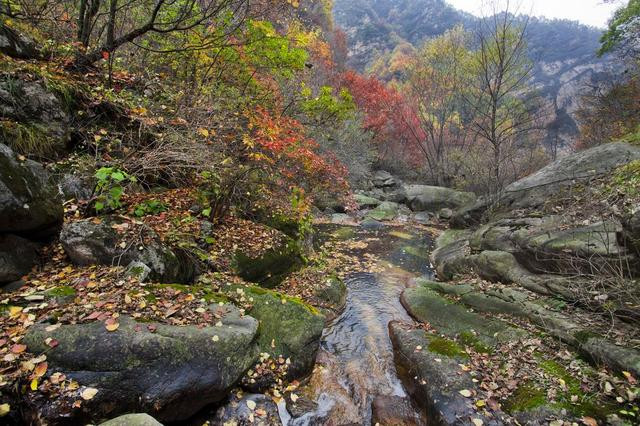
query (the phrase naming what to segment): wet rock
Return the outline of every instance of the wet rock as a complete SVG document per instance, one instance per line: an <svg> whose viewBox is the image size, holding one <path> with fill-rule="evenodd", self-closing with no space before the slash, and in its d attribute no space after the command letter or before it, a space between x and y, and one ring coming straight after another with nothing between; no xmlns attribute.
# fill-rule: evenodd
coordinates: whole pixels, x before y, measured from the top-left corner
<svg viewBox="0 0 640 426"><path fill-rule="evenodd" d="M138 414L127 414L105 422L100 424L99 426L162 426L162 424L147 414L142 413Z"/></svg>
<svg viewBox="0 0 640 426"><path fill-rule="evenodd" d="M459 392L463 390L472 390L476 388L471 376L464 372L460 374L459 364L467 362L462 352L448 355L432 351L428 349L432 344L434 337L428 335L421 329L414 329L410 326L392 320L388 327L394 351L394 357L398 373L408 391L419 406L424 410L429 424L456 425L464 425L471 424L474 419L480 420L485 425L496 425L503 424L502 419L505 415L499 412L495 413L493 418L489 418L476 411L473 406L473 400L462 396Z"/></svg>
<svg viewBox="0 0 640 426"><path fill-rule="evenodd" d="M284 280L288 274L297 270L303 266L303 261L300 247L296 242L289 238L285 238L279 246L270 249L258 257L253 257L241 252L237 252L234 258L233 265L237 274L244 279L250 282L256 283L266 288L274 288Z"/></svg>
<svg viewBox="0 0 640 426"><path fill-rule="evenodd" d="M237 315L237 309L227 305L230 313L222 318L223 327L172 326L161 324L139 323L125 316L119 317L119 329L108 332L102 322L68 325L63 325L52 331L46 331L47 323L31 326L24 339L29 351L35 354L46 353L50 372L61 372L81 385L77 395L70 395L69 406L86 386L99 390L92 399L83 403L81 408L67 413L70 407L61 401L39 401L38 412L42 419L53 424L64 415L77 420L77 424L108 418L129 412L147 412L162 422L179 421L189 418L206 405L222 400L244 373L257 360L258 348L254 341L258 327L257 320ZM59 343L54 349L44 342L48 338L56 339Z"/></svg>
<svg viewBox="0 0 640 426"><path fill-rule="evenodd" d="M99 264L104 265L128 265L134 262L142 263L150 269L149 278L155 281L169 283L191 283L196 275L196 266L192 259L185 255L179 250L171 249L163 243L154 231L142 224L139 234L144 237L133 241L128 241L117 232L116 227L130 224L116 217L105 217L98 219L87 219L65 224L60 235L60 241L65 251L74 264L81 265Z"/></svg>
<svg viewBox="0 0 640 426"><path fill-rule="evenodd" d="M0 235L0 284L5 283L10 283L18 280L25 275L29 273L36 262L38 258L38 253L39 245L20 237L10 234Z"/></svg>
<svg viewBox="0 0 640 426"><path fill-rule="evenodd" d="M377 220L371 218L367 218L361 222L360 226L364 229L370 231L378 231L383 229L387 226L381 222Z"/></svg>
<svg viewBox="0 0 640 426"><path fill-rule="evenodd" d="M417 212L419 213L415 213L413 217L414 221L420 224L427 225L431 223L433 218L432 214L428 212Z"/></svg>
<svg viewBox="0 0 640 426"><path fill-rule="evenodd" d="M426 211L435 213L445 208L456 209L474 202L476 198L473 193L463 192L456 191L448 188L423 185L407 185L405 188L407 204L413 211Z"/></svg>
<svg viewBox="0 0 640 426"><path fill-rule="evenodd" d="M318 404L315 402L303 396L296 395L295 403L293 400L291 392L285 395L286 404L286 408L289 414L294 418L298 418L303 416L309 413L315 412L318 408Z"/></svg>
<svg viewBox="0 0 640 426"><path fill-rule="evenodd" d="M327 322L338 316L343 309L346 303L347 293L347 288L344 282L340 279L336 277L329 277L324 284L319 286L314 293L314 297L322 303L323 307L321 310L326 318Z"/></svg>
<svg viewBox="0 0 640 426"><path fill-rule="evenodd" d="M37 239L53 236L59 231L63 218L63 208L55 186L51 184L48 174L40 164L30 160L22 160L7 146L0 143L0 233L15 233L30 239Z"/></svg>
<svg viewBox="0 0 640 426"><path fill-rule="evenodd" d="M415 409L407 398L396 396L376 396L372 403L372 424L377 424L387 426L420 426L424 425Z"/></svg>
<svg viewBox="0 0 640 426"><path fill-rule="evenodd" d="M278 408L274 401L265 395L259 394L254 394L242 395L239 399L236 394L232 394L231 401L219 409L209 423L216 425L255 426L278 426L282 424L278 413Z"/></svg>

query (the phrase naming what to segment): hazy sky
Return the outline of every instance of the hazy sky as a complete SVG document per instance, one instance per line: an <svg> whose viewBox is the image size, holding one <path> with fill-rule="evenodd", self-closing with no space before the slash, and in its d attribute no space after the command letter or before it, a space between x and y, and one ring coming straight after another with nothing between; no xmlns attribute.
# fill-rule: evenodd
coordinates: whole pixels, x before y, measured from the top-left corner
<svg viewBox="0 0 640 426"><path fill-rule="evenodd" d="M612 15L616 8L625 3L624 0L618 0L612 4L604 4L602 0L511 0L511 4L521 4L519 12L536 16L544 16L550 18L554 18L576 20L589 25L600 27L605 27L608 20ZM478 15L482 14L484 0L447 0L450 4L459 9ZM507 1L502 0L502 4Z"/></svg>

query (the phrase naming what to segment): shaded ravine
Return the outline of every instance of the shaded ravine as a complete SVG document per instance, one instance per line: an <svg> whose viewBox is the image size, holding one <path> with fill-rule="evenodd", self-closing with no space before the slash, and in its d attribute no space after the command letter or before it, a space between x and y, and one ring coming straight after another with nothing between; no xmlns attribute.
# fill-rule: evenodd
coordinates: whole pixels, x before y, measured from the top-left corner
<svg viewBox="0 0 640 426"><path fill-rule="evenodd" d="M413 406L396 373L392 348L388 332L388 323L393 320L413 321L399 302L400 295L414 277L432 276L428 255L433 240L425 233L391 228L378 231L358 230L351 238L356 241L367 241L367 247L355 249L348 254L360 257L375 255L374 273L363 271L353 271L344 279L349 293L343 313L326 326L322 339L316 367L308 385L300 390L303 395L319 404L317 409L296 419L292 418L281 409L283 424L292 426L321 425L374 424L376 416L389 415L405 420L406 424L426 424Z"/></svg>

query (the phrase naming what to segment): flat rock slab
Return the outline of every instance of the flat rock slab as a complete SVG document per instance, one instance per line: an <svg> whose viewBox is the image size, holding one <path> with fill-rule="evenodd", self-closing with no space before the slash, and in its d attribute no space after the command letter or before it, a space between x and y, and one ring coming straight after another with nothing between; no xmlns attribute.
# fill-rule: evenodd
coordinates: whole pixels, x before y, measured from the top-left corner
<svg viewBox="0 0 640 426"><path fill-rule="evenodd" d="M258 329L258 321L248 316L229 315L222 318L222 327L171 326L162 324L139 323L127 317L119 317L119 328L109 333L102 322L60 326L56 330L47 331L48 323L31 326L24 339L29 351L36 354L46 353L49 364L49 373L61 372L81 385L78 393L88 386L99 390L90 401L85 401L80 410L69 410L71 415L81 421L95 421L129 412L146 412L163 422L184 420L192 416L204 406L224 399L230 389L257 360L259 352L254 340ZM55 419L68 413L63 401L44 401L44 405L38 408L39 415L55 424ZM57 339L58 345L51 349L46 342L48 338ZM77 394L72 399L79 399Z"/></svg>
<svg viewBox="0 0 640 426"><path fill-rule="evenodd" d="M428 323L440 333L453 337L465 333L473 333L477 339L485 345L492 346L501 341L506 341L526 335L523 331L511 327L500 321L487 318L475 313L470 312L461 305L451 302L426 286L418 284L416 287L404 289L401 298L402 304L413 318L424 323Z"/></svg>
<svg viewBox="0 0 640 426"><path fill-rule="evenodd" d="M474 409L473 400L462 395L460 391L472 391L476 388L469 373L461 372L459 364L466 362L465 358L461 356L447 356L428 350L433 338L421 329L415 329L411 326L397 322L390 322L389 327L390 335L394 351L394 356L399 375L403 381L407 390L412 396L416 402L425 412L429 424L448 425L469 425L474 420L480 420L485 425L503 425L501 418L504 414L497 412L491 417Z"/></svg>

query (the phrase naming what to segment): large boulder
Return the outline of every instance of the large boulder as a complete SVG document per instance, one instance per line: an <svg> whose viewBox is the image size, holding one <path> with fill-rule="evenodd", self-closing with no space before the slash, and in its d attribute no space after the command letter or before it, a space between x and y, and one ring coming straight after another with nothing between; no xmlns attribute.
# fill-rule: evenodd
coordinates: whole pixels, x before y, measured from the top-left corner
<svg viewBox="0 0 640 426"><path fill-rule="evenodd" d="M65 251L75 265L90 265L94 264L127 266L132 263L136 265L143 264L149 268L148 278L155 281L170 283L191 283L196 275L196 266L192 259L180 250L170 248L163 243L154 231L144 225L136 225L115 217L98 218L82 220L65 224L60 235L60 241Z"/></svg>
<svg viewBox="0 0 640 426"><path fill-rule="evenodd" d="M355 194L354 199L357 204L359 209L374 208L381 204L383 202L378 199L362 194Z"/></svg>
<svg viewBox="0 0 640 426"><path fill-rule="evenodd" d="M569 155L552 163L533 174L507 186L497 199L482 199L473 204L461 207L454 215L451 221L452 226L459 228L469 227L480 223L489 207L496 206L496 211L532 208L542 205L547 201L549 194L557 194L578 183L584 183L611 172L620 166L640 158L640 147L620 142L614 142Z"/></svg>
<svg viewBox="0 0 640 426"><path fill-rule="evenodd" d="M0 235L0 283L8 283L19 280L23 276L30 272L38 257L38 245L28 240L11 234Z"/></svg>
<svg viewBox="0 0 640 426"><path fill-rule="evenodd" d="M501 204L507 203L510 208L522 208L536 206L544 203L547 199L549 193L554 193L563 188L574 185L576 182L587 181L595 177L608 173L622 165L640 159L640 147L620 142L616 142L602 145L564 157L552 163L535 173L511 184L505 188L504 194L500 201Z"/></svg>
<svg viewBox="0 0 640 426"><path fill-rule="evenodd" d="M445 208L453 209L457 209L463 206L474 202L477 199L473 193L456 191L450 188L422 185L408 185L404 188L406 195L406 201L408 206L414 211L424 211L436 213Z"/></svg>
<svg viewBox="0 0 640 426"><path fill-rule="evenodd" d="M0 52L14 58L23 59L32 59L37 58L41 55L36 46L35 42L17 31L9 27L4 23L0 21Z"/></svg>
<svg viewBox="0 0 640 426"><path fill-rule="evenodd" d="M0 143L0 233L11 233L21 235L31 239L48 237L56 234L63 220L63 208L56 187L50 182L48 174L40 164L30 160L24 160L16 155L8 146Z"/></svg>
<svg viewBox="0 0 640 426"><path fill-rule="evenodd" d="M399 181L387 171L380 170L376 171L372 179L373 185L377 188L389 188L394 187L399 185Z"/></svg>
<svg viewBox="0 0 640 426"><path fill-rule="evenodd" d="M396 218L401 212L401 205L395 202L385 201L377 206L376 208L367 213L366 218L369 219L373 219L379 221L392 220Z"/></svg>
<svg viewBox="0 0 640 426"><path fill-rule="evenodd" d="M326 318L314 308L296 298L292 298L280 293L255 286L247 287L231 285L222 289L234 298L240 296L252 304L251 308L246 313L259 321L258 337L257 342L261 352L269 354L271 359L281 358L287 361L286 377L291 380L301 378L310 372L314 364ZM271 384L278 378L268 375L255 378L249 383L251 390L259 391Z"/></svg>
<svg viewBox="0 0 640 426"><path fill-rule="evenodd" d="M220 327L174 326L156 323L139 323L126 316L119 317L119 329L109 332L102 322L63 325L54 330L47 331L49 324L38 324L31 327L23 340L29 351L35 354L46 353L49 366L49 375L59 371L79 384L78 395L69 394L68 398L77 399L85 388L94 388L98 391L93 398L84 402L81 409L63 414L64 403L43 400L37 408L38 414L52 424L59 422L61 418L71 416L80 424L112 417L129 412L146 412L162 422L181 421L190 418L205 406L222 400L227 397L229 391L257 360L259 351L254 341L259 323L249 316L240 316L238 310L230 305L224 305L229 307ZM59 344L53 349L46 343L54 338ZM217 304L214 311L219 315L220 310Z"/></svg>
<svg viewBox="0 0 640 426"><path fill-rule="evenodd" d="M282 282L287 275L301 268L304 264L300 244L292 239L288 238L284 238L279 245L268 250L257 256L247 254L241 251L236 252L233 262L233 266L237 274L244 279L251 282L259 284L266 288L273 288Z"/></svg>
<svg viewBox="0 0 640 426"><path fill-rule="evenodd" d="M70 131L72 119L68 111L70 107L68 103L72 96L69 92L61 96L56 94L42 81L28 81L9 76L0 76L0 116L4 117L6 121L1 124L0 143L4 143L26 155L49 155L66 149L70 141Z"/></svg>
<svg viewBox="0 0 640 426"><path fill-rule="evenodd" d="M548 272L590 274L605 271L613 265L619 264L628 274L637 275L640 271L635 253L618 244L619 236L624 232L623 227L619 222L613 220L577 226L571 221L559 215L551 216L500 219L482 226L469 238L470 246L473 251L503 251L513 254L519 262L533 272L542 273Z"/></svg>

